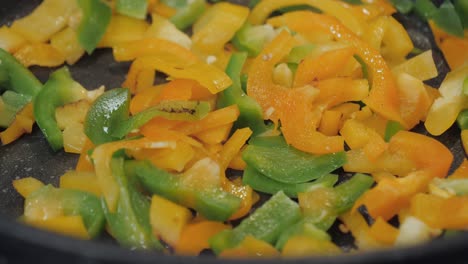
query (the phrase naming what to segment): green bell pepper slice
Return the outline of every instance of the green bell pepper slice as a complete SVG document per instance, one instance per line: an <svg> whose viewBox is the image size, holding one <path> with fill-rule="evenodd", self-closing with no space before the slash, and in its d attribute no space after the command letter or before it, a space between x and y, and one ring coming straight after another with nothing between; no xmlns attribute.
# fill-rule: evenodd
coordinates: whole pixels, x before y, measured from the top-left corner
<svg viewBox="0 0 468 264"><path fill-rule="evenodd" d="M317 179L332 172L345 164L346 160L346 156L345 152L340 152L321 155L314 155L300 151L294 148L289 146L285 143L267 146L263 145L257 145L251 143L243 152L242 157L248 165L270 178L276 181L289 184L295 184L307 182ZM273 140L282 141L285 138L279 137Z"/></svg>
<svg viewBox="0 0 468 264"><path fill-rule="evenodd" d="M464 109L466 110L461 111L458 116L457 119L457 123L459 127L461 130L465 130L468 129L468 109Z"/></svg>
<svg viewBox="0 0 468 264"><path fill-rule="evenodd" d="M211 107L208 102L198 101L164 101L153 107L147 109L133 116L128 119L118 123L111 135L117 138L122 138L133 130L137 129L155 117L159 116L171 120L193 121L202 119L211 111Z"/></svg>
<svg viewBox="0 0 468 264"><path fill-rule="evenodd" d="M179 30L185 30L190 26L203 14L206 9L206 0L161 0L161 2L167 5L176 9L177 10L176 14L171 17L170 20Z"/></svg>
<svg viewBox="0 0 468 264"><path fill-rule="evenodd" d="M32 98L41 90L42 86L41 82L26 68L15 58L10 54L6 51L0 48L0 82L1 86L7 89Z"/></svg>
<svg viewBox="0 0 468 264"><path fill-rule="evenodd" d="M118 88L107 91L95 100L88 111L85 121L85 133L92 142L97 145L122 139L130 132L137 129L155 117L160 116L172 120L198 120L206 116L211 109L209 102L195 101L172 101L162 102L135 115L130 117L129 109L131 96L129 90L125 88Z"/></svg>
<svg viewBox="0 0 468 264"><path fill-rule="evenodd" d="M104 35L110 23L112 14L112 10L108 4L101 0L77 0L80 7L82 11L82 18L77 30L78 41L82 47L86 50L88 54L92 53Z"/></svg>
<svg viewBox="0 0 468 264"><path fill-rule="evenodd" d="M115 5L116 11L120 14L139 19L145 19L147 14L148 5L147 0L116 0Z"/></svg>
<svg viewBox="0 0 468 264"><path fill-rule="evenodd" d="M26 68L14 57L6 51L0 48L0 91L5 91L1 97L0 95L0 127L8 127L14 119L18 111L22 109L25 105L31 101L42 88L42 83Z"/></svg>
<svg viewBox="0 0 468 264"><path fill-rule="evenodd" d="M209 243L215 254L220 254L223 250L236 247L247 235L251 235L256 238L262 240L271 244L275 243L280 235L285 229L299 221L301 218L301 212L298 204L285 195L283 192L278 192L253 213L242 221L238 226L230 230L225 230L217 234L210 238Z"/></svg>
<svg viewBox="0 0 468 264"><path fill-rule="evenodd" d="M150 202L142 193L137 190L136 182L136 178L132 171L125 170L125 163L123 158L113 158L110 165L114 176L119 186L119 199L116 212L112 213L108 210L106 201L102 197L102 207L112 236L121 244L127 247L145 249L157 249L161 250L164 248L160 241L153 235L151 227L149 215L150 207Z"/></svg>
<svg viewBox="0 0 468 264"><path fill-rule="evenodd" d="M464 28L468 28L468 0L455 0L454 3L455 10L456 10L462 23Z"/></svg>
<svg viewBox="0 0 468 264"><path fill-rule="evenodd" d="M49 79L38 94L36 96L33 101L33 111L37 123L53 150L56 151L63 147L63 136L55 118L55 112L56 108L83 98L84 88L72 79L70 72L66 66L50 74Z"/></svg>
<svg viewBox="0 0 468 264"><path fill-rule="evenodd" d="M400 123L395 121L389 120L386 125L386 127L384 135L384 140L387 142L391 141L390 140L398 131L403 130L404 130L404 128Z"/></svg>
<svg viewBox="0 0 468 264"><path fill-rule="evenodd" d="M96 237L101 233L104 228L105 220L104 214L101 207L101 202L99 198L90 193L76 190L55 188L51 185L46 185L35 191L25 199L25 215L27 211L35 207L43 202L56 206L63 210L64 215L71 216L80 215L82 218L89 235L92 238Z"/></svg>
<svg viewBox="0 0 468 264"><path fill-rule="evenodd" d="M119 123L129 118L130 97L131 97L129 90L124 88L118 88L107 91L97 98L90 107L87 114L84 125L84 129L85 133L92 142L97 145L121 139L112 135L112 132Z"/></svg>
<svg viewBox="0 0 468 264"><path fill-rule="evenodd" d="M195 210L209 220L224 221L228 219L232 214L236 212L240 205L241 199L224 191L220 187L201 189L196 189L184 183L181 178L164 170L158 168L154 166L148 161L127 161L126 166L134 170L143 187L150 193L159 195L167 199Z"/></svg>
<svg viewBox="0 0 468 264"><path fill-rule="evenodd" d="M30 97L10 90L6 90L0 98L0 127L8 127L15 118L16 114L28 103L32 100Z"/></svg>
<svg viewBox="0 0 468 264"><path fill-rule="evenodd" d="M316 188L327 187L332 187L338 180L338 176L333 174L325 175L314 181L310 182L295 184L291 184L279 182L272 179L264 175L253 168L249 166L247 166L244 171L242 179L244 184L248 185L253 189L264 193L273 194L282 191L288 196L293 198L297 197L298 193L311 191Z"/></svg>
<svg viewBox="0 0 468 264"><path fill-rule="evenodd" d="M226 69L226 73L234 83L232 85L220 93L218 100L218 107L221 108L236 104L239 108L240 114L237 121L233 124L235 128L239 128L250 127L255 136L264 132L269 128L264 124L263 114L260 106L254 99L250 97L242 90L241 79L241 72L247 57L246 53L234 53L231 57Z"/></svg>
<svg viewBox="0 0 468 264"><path fill-rule="evenodd" d="M361 174L357 174L352 178L334 188L328 187L321 187L327 189L330 191L317 193L317 195L330 195L325 199L321 199L324 201L323 206L320 206L313 211L309 209L304 209L304 214L301 220L295 224L283 230L275 245L277 249L281 250L290 238L297 235L306 235L318 240L326 240L330 241L330 236L326 232L336 220L337 216L351 208L354 203L364 192L370 188L373 182L371 177ZM310 192L314 194L314 190L320 189L318 187Z"/></svg>
<svg viewBox="0 0 468 264"><path fill-rule="evenodd" d="M463 28L462 19L457 12L454 6L449 0L445 0L438 9L430 0L416 0L414 5L414 9L417 14L423 18L427 20L432 19L436 25L448 33L458 37L463 38L464 34Z"/></svg>
<svg viewBox="0 0 468 264"><path fill-rule="evenodd" d="M403 14L407 14L411 12L413 9L414 5L413 1L403 0L391 0L391 2L393 5L398 11L399 12Z"/></svg>

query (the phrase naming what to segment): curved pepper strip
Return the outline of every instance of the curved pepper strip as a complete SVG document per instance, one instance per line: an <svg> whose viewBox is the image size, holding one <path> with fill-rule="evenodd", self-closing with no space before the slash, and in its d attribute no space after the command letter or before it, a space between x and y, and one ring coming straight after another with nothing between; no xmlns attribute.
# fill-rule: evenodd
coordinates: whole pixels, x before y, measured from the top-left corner
<svg viewBox="0 0 468 264"><path fill-rule="evenodd" d="M273 24L286 26L292 30L300 29L305 21L314 25L318 28L329 31L335 38L349 43L355 48L357 53L363 60L367 64L371 83L371 90L368 97L362 101L374 111L386 118L400 123L406 126L406 122L402 119L399 108L399 101L398 90L394 78L390 69L380 54L368 44L362 40L345 26L336 19L330 16L304 11L290 12L280 17L271 18L268 22Z"/></svg>
<svg viewBox="0 0 468 264"><path fill-rule="evenodd" d="M357 35L362 35L365 29L364 21L357 16L349 9L348 9L337 1L327 0L264 0L254 7L250 15L249 21L255 25L263 23L272 12L281 8L291 6L306 5L317 8L329 15L336 17L342 24L346 25ZM304 19L303 23L307 23L308 21Z"/></svg>
<svg viewBox="0 0 468 264"><path fill-rule="evenodd" d="M24 95L30 96L32 98L41 90L42 86L41 82L26 68L22 65L11 55L6 51L0 48L0 72L1 78L0 86Z"/></svg>
<svg viewBox="0 0 468 264"><path fill-rule="evenodd" d="M222 71L216 67L200 61L187 61L176 54L168 53L156 56L138 57L133 63L128 74L123 86L130 88L131 91L135 91L137 83L138 76L142 71L150 69L161 71L174 78L187 79L195 80L208 89L211 93L215 94L229 87L232 83L231 79Z"/></svg>
<svg viewBox="0 0 468 264"><path fill-rule="evenodd" d="M233 125L238 128L247 127L251 128L255 135L265 132L268 128L264 123L262 110L258 103L250 97L246 95L241 86L241 72L247 58L247 53L233 53L226 69L226 72L233 82L231 86L220 93L217 104L221 108L226 107L234 104L238 105L240 113L238 120Z"/></svg>
<svg viewBox="0 0 468 264"><path fill-rule="evenodd" d="M167 148L175 147L176 142L172 139L155 141L150 140L146 138L140 138L142 139L124 141L114 142L99 145L94 150L91 156L95 166L96 176L109 212L114 213L117 208L120 194L119 189L119 185L114 176L111 167L111 162L113 154L120 149L127 149L148 148L150 149Z"/></svg>
<svg viewBox="0 0 468 264"><path fill-rule="evenodd" d="M150 204L148 200L137 188L136 176L130 171L125 169L123 158L113 158L110 165L116 182L119 188L119 198L115 212L111 212L108 208L106 202L103 200L102 206L112 235L122 244L127 247L147 249L165 249L161 243L153 234L150 222Z"/></svg>
<svg viewBox="0 0 468 264"><path fill-rule="evenodd" d="M147 38L139 40L131 41L119 43L113 46L113 54L116 61L130 61L143 56L158 56L166 54L172 54L182 60L189 62L195 62L199 59L196 55L189 50L171 41L165 39L157 38Z"/></svg>
<svg viewBox="0 0 468 264"><path fill-rule="evenodd" d="M37 123L53 150L56 151L63 147L63 136L55 118L55 111L57 107L82 99L85 95L85 89L72 79L71 75L68 68L64 67L51 74L49 79L41 90L34 99L33 104L35 118Z"/></svg>
<svg viewBox="0 0 468 264"><path fill-rule="evenodd" d="M290 52L294 44L294 39L288 32L282 31L272 42L268 44L252 63L247 84L247 91L248 95L253 97L263 108L265 119L270 119L276 122L281 118L282 131L288 143L298 149L309 153L320 154L339 152L343 150L344 144L342 137L338 136L329 137L324 135L317 131L318 123L321 116L321 110L312 108L312 102L318 94L311 85L293 89L290 89L274 83L272 70L278 62Z"/></svg>

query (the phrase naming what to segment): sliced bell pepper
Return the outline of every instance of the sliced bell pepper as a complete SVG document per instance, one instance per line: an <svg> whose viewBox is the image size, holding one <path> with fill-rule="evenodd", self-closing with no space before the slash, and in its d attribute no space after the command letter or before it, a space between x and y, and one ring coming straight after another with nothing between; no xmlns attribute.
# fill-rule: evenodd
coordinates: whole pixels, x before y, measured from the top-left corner
<svg viewBox="0 0 468 264"><path fill-rule="evenodd" d="M244 170L243 177L242 179L244 184L251 186L254 190L270 194L274 194L280 191L282 191L288 196L293 198L297 197L298 193L307 192L312 190L316 188L325 187L332 187L338 180L338 176L333 174L324 175L316 180L311 182L301 183L295 184L279 182L268 177L263 174L250 166L246 166Z"/></svg>
<svg viewBox="0 0 468 264"><path fill-rule="evenodd" d="M264 125L263 115L260 107L257 102L250 97L242 90L240 76L247 57L245 53L234 53L231 58L227 67L226 72L233 82L231 86L221 92L218 98L218 107L226 107L235 104L239 107L240 114L237 121L234 123L234 127L238 128L247 127L251 128L255 135L261 134L267 130L265 123Z"/></svg>
<svg viewBox="0 0 468 264"><path fill-rule="evenodd" d="M308 192L298 194L299 204L307 221L314 224L318 228L322 230L328 230L334 222L338 216L352 208L356 200L362 196L372 186L374 182L372 178L363 174L356 174L345 182L333 188L327 187L313 189Z"/></svg>
<svg viewBox="0 0 468 264"><path fill-rule="evenodd" d="M190 37L184 32L180 30L172 23L167 19L163 17L156 14L152 14L152 22L150 26L145 33L145 38L154 38L165 39L171 41L180 45L190 50L192 46L192 41Z"/></svg>
<svg viewBox="0 0 468 264"><path fill-rule="evenodd" d="M149 149L172 148L177 144L172 135L164 135L154 140L143 138L132 140L112 142L98 145L93 151L91 155L100 189L106 202L108 210L113 213L116 209L119 198L119 186L114 177L110 165L112 157L116 151L123 149Z"/></svg>
<svg viewBox="0 0 468 264"><path fill-rule="evenodd" d="M288 240L285 245L282 252L283 257L291 258L295 258L311 256L333 256L338 255L343 252L340 248L331 241L325 240L315 239L315 238L303 235L297 235Z"/></svg>
<svg viewBox="0 0 468 264"><path fill-rule="evenodd" d="M418 170L427 170L434 177L438 177L442 178L446 176L453 161L454 157L450 150L444 145L433 138L416 133L403 130L400 130L390 139L388 147L378 158L373 161L366 157L363 151L359 149L355 150L351 150L347 152L347 163L342 167L346 171L369 173L377 172L383 170L399 176L404 176L413 171ZM418 146L425 146L423 149Z"/></svg>
<svg viewBox="0 0 468 264"><path fill-rule="evenodd" d="M364 25L364 21L361 21L360 17L354 15L353 12L337 2L328 0L280 0L282 1L274 0L270 0L268 1L262 1L257 5L253 9L249 18L249 21L254 25L263 23L268 16L274 11L283 7L298 5L306 5L317 8L327 14L338 18L339 21L349 27L355 34L360 35L363 33L365 27Z"/></svg>
<svg viewBox="0 0 468 264"><path fill-rule="evenodd" d="M427 189L429 183L433 177L430 172L424 171L416 171L402 178L388 179L383 179L378 183L376 187L365 193L355 204L352 211L358 210L356 209L364 204L371 217L375 219L380 216L384 220L388 220L396 214L403 208L409 205L411 199L414 195Z"/></svg>
<svg viewBox="0 0 468 264"><path fill-rule="evenodd" d="M307 182L316 179L320 178L330 173L345 164L346 160L345 153L341 152L331 154L319 155L314 155L299 151L282 143L282 144L266 146L251 144L243 151L243 158L249 166L260 172L273 180L284 183L291 184L295 184Z"/></svg>
<svg viewBox="0 0 468 264"><path fill-rule="evenodd" d="M65 67L52 73L44 86L34 99L33 104L34 110L34 114L37 123L53 150L56 151L63 147L63 137L62 132L58 126L55 116L55 111L57 107L82 99L86 96L86 91L82 86L72 79L69 69Z"/></svg>
<svg viewBox="0 0 468 264"><path fill-rule="evenodd" d="M452 126L461 110L467 107L467 99L463 92L463 83L468 74L468 65L465 65L447 74L440 87L439 90L441 97L436 99L430 108L429 113L428 113L424 124L429 133L433 135L440 135Z"/></svg>
<svg viewBox="0 0 468 264"><path fill-rule="evenodd" d="M211 109L209 102L193 101L164 101L133 116L126 120L119 120L116 126L111 129L111 135L116 138L123 138L129 133L139 128L155 117L163 117L169 120L175 120L190 121L199 120L205 117Z"/></svg>
<svg viewBox="0 0 468 264"><path fill-rule="evenodd" d="M149 213L150 213L150 204L147 198L140 192L136 189L136 178L133 172L125 170L123 158L114 158L109 165L110 166L118 186L120 195L115 213L110 211L105 200L102 200L102 205L111 235L117 239L123 245L129 247L147 249L158 249L162 251L163 247L159 240L154 236L151 229Z"/></svg>
<svg viewBox="0 0 468 264"><path fill-rule="evenodd" d="M297 11L295 12L287 13L281 16L270 19L271 23L278 25L286 26L292 30L300 30L305 21L322 30L327 31L340 41L348 42L356 49L356 53L364 60L368 67L371 85L371 89L368 97L362 101L374 111L391 120L399 122L405 125L402 120L399 110L399 106L398 91L392 74L387 64L378 52L352 32L336 19L330 16L303 11Z"/></svg>
<svg viewBox="0 0 468 264"><path fill-rule="evenodd" d="M170 17L170 21L180 30L184 30L190 26L205 12L206 8L206 0L196 0L192 1L186 0L181 1L175 0L162 0L161 2L168 6L176 9L176 13Z"/></svg>
<svg viewBox="0 0 468 264"><path fill-rule="evenodd" d="M283 250L285 245L287 244L289 240L298 235L309 237L315 239L322 241L331 241L330 235L324 230L317 228L311 218L304 218L304 219L284 230L281 234L275 246L278 250Z"/></svg>
<svg viewBox="0 0 468 264"><path fill-rule="evenodd" d="M242 221L238 226L231 230L224 230L214 236L209 240L211 248L216 254L220 254L223 250L236 247L243 241L246 236L250 235L257 239L259 239L269 243L275 243L277 240L281 232L287 227L299 221L301 215L299 206L282 192L278 192L253 213ZM270 220L275 219L275 221Z"/></svg>
<svg viewBox="0 0 468 264"><path fill-rule="evenodd" d="M172 201L194 209L209 220L214 220L223 221L229 218L238 208L240 204L240 199L224 191L220 187L206 188L196 188L184 183L184 178L159 169L148 162L138 161L133 162L128 162L127 166L132 167L145 188L152 193L160 195Z"/></svg>
<svg viewBox="0 0 468 264"><path fill-rule="evenodd" d="M261 25L253 26L247 21L236 33L232 40L232 42L238 50L247 52L249 56L256 56L260 53L262 49L265 44L273 39L276 34L274 28L269 25Z"/></svg>
<svg viewBox="0 0 468 264"><path fill-rule="evenodd" d="M112 15L110 22L106 29L105 33L102 37L97 45L97 48L102 48L113 47L118 44L127 42L140 40L144 38L147 31L149 27L149 23L145 20L142 20L135 18L123 15Z"/></svg>
<svg viewBox="0 0 468 264"><path fill-rule="evenodd" d="M78 0L79 7L81 8L83 15L79 26L77 30L78 39L82 47L86 50L88 54L91 54L97 46L106 32L106 30L111 21L112 11L110 7L104 2L100 0Z"/></svg>
<svg viewBox="0 0 468 264"><path fill-rule="evenodd" d="M0 84L2 88L5 88L26 96L33 97L42 89L42 85L38 79L27 69L22 65L11 55L6 51L0 48L0 59L1 63L0 66L1 80Z"/></svg>
<svg viewBox="0 0 468 264"><path fill-rule="evenodd" d="M15 32L10 28L6 26L2 26L1 28L0 26L0 48L12 54L20 48L27 43L27 40L23 37L19 33Z"/></svg>
<svg viewBox="0 0 468 264"><path fill-rule="evenodd" d="M29 67L33 65L36 65L44 67L56 67L62 65L65 61L65 57L63 53L52 46L53 45L42 43L36 43L34 44L27 44L20 48L14 55L25 67Z"/></svg>
<svg viewBox="0 0 468 264"><path fill-rule="evenodd" d="M468 216L467 212L468 200L466 196L455 196L447 198L444 198L434 195L419 193L412 198L410 207L410 211L412 215L421 220L431 227L433 228L450 229L464 229L468 222Z"/></svg>
<svg viewBox="0 0 468 264"><path fill-rule="evenodd" d="M239 245L234 248L226 249L222 251L219 255L220 258L269 258L278 257L279 253L273 246L266 242L262 240L256 238L248 234L239 244Z"/></svg>
<svg viewBox="0 0 468 264"><path fill-rule="evenodd" d="M192 40L194 49L208 55L215 53L223 49L225 44L234 36L238 29L242 27L247 18L250 10L246 7L225 2L221 2L215 4L208 8L196 22L193 27L193 31ZM218 32L215 34L212 32Z"/></svg>
<svg viewBox="0 0 468 264"><path fill-rule="evenodd" d="M13 186L18 193L24 198L28 197L30 194L43 187L44 183L35 178L31 177L25 177L27 178L16 179L18 180L13 180Z"/></svg>
<svg viewBox="0 0 468 264"><path fill-rule="evenodd" d="M190 223L183 228L179 241L175 247L175 251L179 254L184 255L197 256L203 249L207 249L210 247L208 242L211 237L224 230L231 228L230 226L219 222L213 221L208 221L204 220L199 222Z"/></svg>
<svg viewBox="0 0 468 264"><path fill-rule="evenodd" d="M77 1L55 0L46 0L41 3L31 14L15 21L11 27L12 30L20 34L29 41L34 43L45 42L50 39L50 37L64 28L67 24L68 18L77 8Z"/></svg>
<svg viewBox="0 0 468 264"><path fill-rule="evenodd" d="M192 218L192 212L187 208L170 201L157 195L153 195L151 200L150 215L150 221L153 232L155 236L159 237L166 243L173 247L177 245L182 231Z"/></svg>
<svg viewBox="0 0 468 264"><path fill-rule="evenodd" d="M195 80L205 87L208 88L211 93L215 94L229 87L232 83L229 77L223 72L214 66L200 61L191 62L175 54L170 53L168 54L163 54L156 56L141 57L136 59L132 64L126 80L123 85L123 86L131 89L131 91L135 91L136 81L138 76L142 70L148 69L159 70L174 78L189 79Z"/></svg>
<svg viewBox="0 0 468 264"><path fill-rule="evenodd" d="M148 1L146 0L116 0L115 3L115 8L118 13L132 17L139 19L145 19L146 17L148 5Z"/></svg>
<svg viewBox="0 0 468 264"><path fill-rule="evenodd" d="M113 136L113 132L122 120L127 120L129 117L129 105L130 95L128 89L113 89L106 92L95 100L88 111L85 122L85 132L89 139L96 145L117 140L120 138Z"/></svg>
<svg viewBox="0 0 468 264"><path fill-rule="evenodd" d="M25 201L24 218L27 220L41 220L51 219L58 216L74 216L78 215L82 217L88 233L90 237L94 238L100 234L104 227L105 219L99 198L89 193L75 190L54 188L52 185L46 185L28 195Z"/></svg>

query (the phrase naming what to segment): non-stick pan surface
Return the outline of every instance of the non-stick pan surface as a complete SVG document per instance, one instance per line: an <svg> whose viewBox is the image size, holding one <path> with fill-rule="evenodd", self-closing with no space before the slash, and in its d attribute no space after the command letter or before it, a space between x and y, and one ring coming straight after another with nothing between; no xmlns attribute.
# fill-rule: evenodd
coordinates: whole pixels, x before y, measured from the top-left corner
<svg viewBox="0 0 468 264"><path fill-rule="evenodd" d="M104 238L98 241L82 241L50 233L19 224L15 220L22 212L23 200L12 187L12 180L29 176L38 178L45 182L56 184L60 175L74 166L78 157L60 151L56 153L51 150L38 128L36 126L33 133L22 138L13 144L0 147L0 263L34 262L99 263L227 263L239 263L240 261L216 259L210 256L203 256L194 258L175 256L164 256L154 252L143 252L131 251L120 247L110 239ZM403 248L326 258L313 258L293 260L269 260L268 263L395 263L435 262L466 263L468 259L468 235L461 235L451 239L438 239L427 244L411 248ZM85 87L92 89L104 85L108 88L120 87L130 64L115 63L110 50L97 50L93 55L84 57L75 65L71 67L72 76ZM433 85L438 86L448 70L447 64L435 45L428 26L417 18L398 15L395 17L402 22L409 32L416 47L424 50L432 48L440 76L429 82ZM0 0L0 26L7 24L18 18L27 14L39 4L41 0ZM453 127L438 139L451 149L456 158L452 169L458 166L465 155L459 139L460 132L457 127ZM348 247L352 246L352 238L336 231L332 235L335 243ZM31 68L41 81L45 82L53 69L35 67ZM250 263L259 263L264 261L244 260ZM418 127L417 132L425 133L424 128ZM240 3L249 1L234 1Z"/></svg>

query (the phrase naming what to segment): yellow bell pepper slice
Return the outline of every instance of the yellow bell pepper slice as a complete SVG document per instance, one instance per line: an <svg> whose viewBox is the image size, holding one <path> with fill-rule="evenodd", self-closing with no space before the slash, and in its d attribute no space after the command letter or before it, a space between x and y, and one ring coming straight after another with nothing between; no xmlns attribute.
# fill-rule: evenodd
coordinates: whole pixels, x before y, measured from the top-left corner
<svg viewBox="0 0 468 264"><path fill-rule="evenodd" d="M468 106L467 96L463 93L463 82L468 76L468 64L447 74L440 87L439 90L441 97L436 99L432 105L427 116L425 123L426 130L433 135L440 135L452 126L461 110L462 110Z"/></svg>
<svg viewBox="0 0 468 264"><path fill-rule="evenodd" d="M201 16L193 26L193 33L192 37L194 49L198 50L204 54L210 55L218 52L223 49L224 45L229 42L237 31L245 22L249 14L249 9L246 7L225 2L221 2L213 5Z"/></svg>
<svg viewBox="0 0 468 264"><path fill-rule="evenodd" d="M18 193L24 198L28 196L33 192L39 189L44 186L44 183L43 183L35 178L31 177L21 178L23 179L14 180L13 182L13 186Z"/></svg>
<svg viewBox="0 0 468 264"><path fill-rule="evenodd" d="M67 25L69 16L78 9L77 1L61 0L44 0L31 14L15 21L10 28L14 31L18 33L31 42L37 43L40 42L45 42L50 39L50 37L61 30Z"/></svg>

